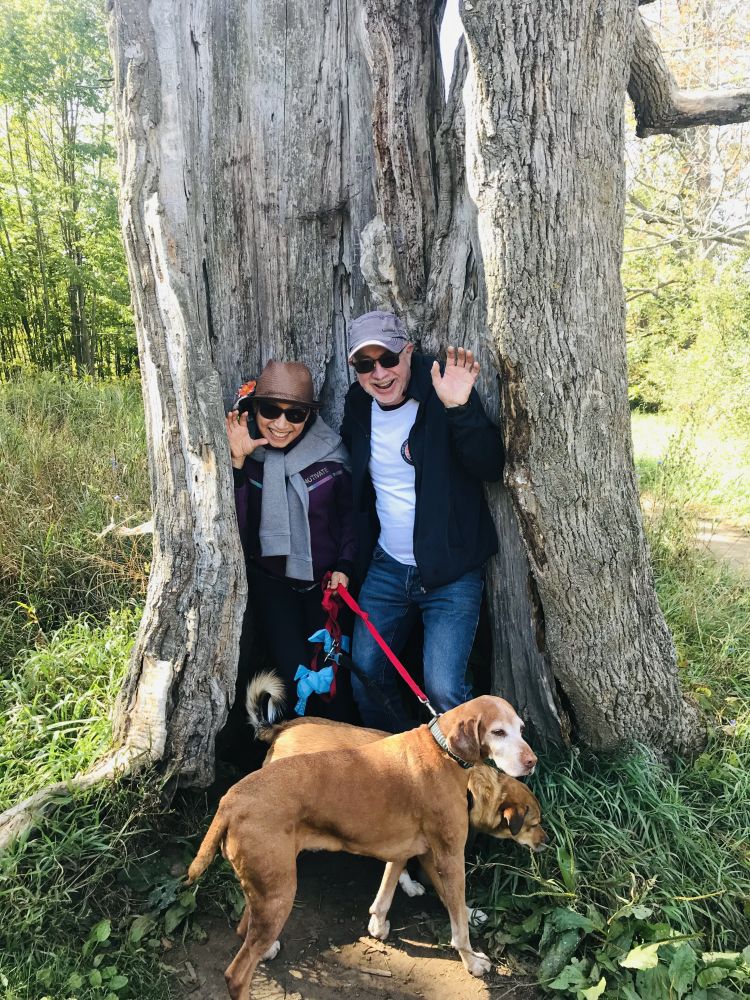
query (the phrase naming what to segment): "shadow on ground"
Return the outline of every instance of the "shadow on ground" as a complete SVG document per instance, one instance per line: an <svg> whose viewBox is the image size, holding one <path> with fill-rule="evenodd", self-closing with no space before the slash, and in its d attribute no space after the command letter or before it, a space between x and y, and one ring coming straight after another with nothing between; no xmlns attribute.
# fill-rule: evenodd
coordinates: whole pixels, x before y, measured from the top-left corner
<svg viewBox="0 0 750 1000"><path fill-rule="evenodd" d="M405 1000L412 997L433 1000L538 1000L535 986L512 975L510 969L497 964L484 980L473 979L464 969L455 951L434 942L448 939L447 916L434 895L409 900L399 889L391 913L391 934L385 944L367 936L368 909L382 876L382 865L374 860L343 854L303 854L299 861L299 886L293 911L281 936L282 948L275 960L261 964L253 983L252 996L257 1000L331 1000L343 996L364 1000ZM223 974L241 944L228 920L217 918L201 922L209 934L205 943L186 942L182 956L173 953L172 961L179 969L179 976L189 1000L227 1000ZM474 942L482 948L481 937Z"/></svg>

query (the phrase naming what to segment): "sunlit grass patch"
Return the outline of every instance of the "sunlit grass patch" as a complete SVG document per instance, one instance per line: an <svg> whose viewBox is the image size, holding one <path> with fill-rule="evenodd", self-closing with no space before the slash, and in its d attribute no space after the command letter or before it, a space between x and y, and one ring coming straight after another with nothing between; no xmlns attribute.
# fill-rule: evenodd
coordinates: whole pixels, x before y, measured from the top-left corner
<svg viewBox="0 0 750 1000"><path fill-rule="evenodd" d="M95 383L42 372L0 384L0 672L15 651L40 640L70 617L86 612L105 620L110 609L144 593L151 536L121 537L113 531L103 533L110 524L136 524L150 518L150 490L147 469L141 392L137 382Z"/></svg>
<svg viewBox="0 0 750 1000"><path fill-rule="evenodd" d="M49 783L67 780L88 767L109 748L111 737L111 711L127 666L136 626L140 618L140 610L133 608L111 614L108 624L99 627L86 618L71 621L51 636L47 645L26 654L19 654L8 676L0 679L0 719L2 723L0 742L0 811Z"/></svg>

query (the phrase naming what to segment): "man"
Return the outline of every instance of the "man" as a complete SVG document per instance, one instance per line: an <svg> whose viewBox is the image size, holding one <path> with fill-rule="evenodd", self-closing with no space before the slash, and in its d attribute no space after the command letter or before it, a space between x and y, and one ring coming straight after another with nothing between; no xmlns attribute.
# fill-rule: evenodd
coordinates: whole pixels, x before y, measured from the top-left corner
<svg viewBox="0 0 750 1000"><path fill-rule="evenodd" d="M349 328L348 358L358 377L347 393L341 435L351 455L355 527L359 549L357 571L364 582L358 599L383 638L399 654L420 611L424 626L424 677L427 696L437 711L443 712L472 697L464 678L477 624L483 584L483 564L497 549L497 537L483 493L482 482L500 480L505 456L499 429L487 418L474 386L480 370L472 352L449 347L444 371L435 360L414 351L402 322L392 313L376 311L357 318ZM410 725L397 696L396 673L358 618L353 637L354 660L371 681L371 688L352 676L355 697L365 726L396 732ZM387 708L371 693L374 685L390 703Z"/></svg>

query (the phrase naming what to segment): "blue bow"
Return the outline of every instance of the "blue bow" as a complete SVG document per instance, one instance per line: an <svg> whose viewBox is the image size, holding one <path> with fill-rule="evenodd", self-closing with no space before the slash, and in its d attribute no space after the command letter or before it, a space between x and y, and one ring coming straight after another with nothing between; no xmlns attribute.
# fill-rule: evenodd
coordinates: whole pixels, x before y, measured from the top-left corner
<svg viewBox="0 0 750 1000"><path fill-rule="evenodd" d="M329 692L334 679L333 667L329 665L317 671L311 670L307 667L300 665L295 675L295 680L297 684L298 701L295 707L296 715L304 716L308 697L313 693L322 694Z"/></svg>
<svg viewBox="0 0 750 1000"><path fill-rule="evenodd" d="M330 654L333 647L333 641L329 631L326 629L321 629L309 637L308 641L312 643L322 643L325 654ZM339 649L344 652L348 653L350 648L350 638L343 635L339 641ZM339 653L335 653L331 657L335 662L339 663Z"/></svg>

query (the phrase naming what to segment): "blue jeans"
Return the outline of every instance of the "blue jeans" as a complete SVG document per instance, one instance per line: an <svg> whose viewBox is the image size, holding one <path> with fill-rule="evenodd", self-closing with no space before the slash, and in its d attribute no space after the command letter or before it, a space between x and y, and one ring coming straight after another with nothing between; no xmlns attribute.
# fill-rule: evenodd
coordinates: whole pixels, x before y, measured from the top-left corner
<svg viewBox="0 0 750 1000"><path fill-rule="evenodd" d="M377 545L358 600L371 622L396 655L400 653L421 610L424 629L424 684L428 698L436 711L443 712L473 697L464 676L478 621L483 584L482 569L470 571L452 583L429 590L423 588L418 568L399 563L389 555ZM411 725L401 703L397 686L397 672L368 632L361 619L357 617L354 626L352 656L355 663L377 687L389 703L389 709L379 704L365 685L352 673L353 692L364 726L397 732L408 729Z"/></svg>

